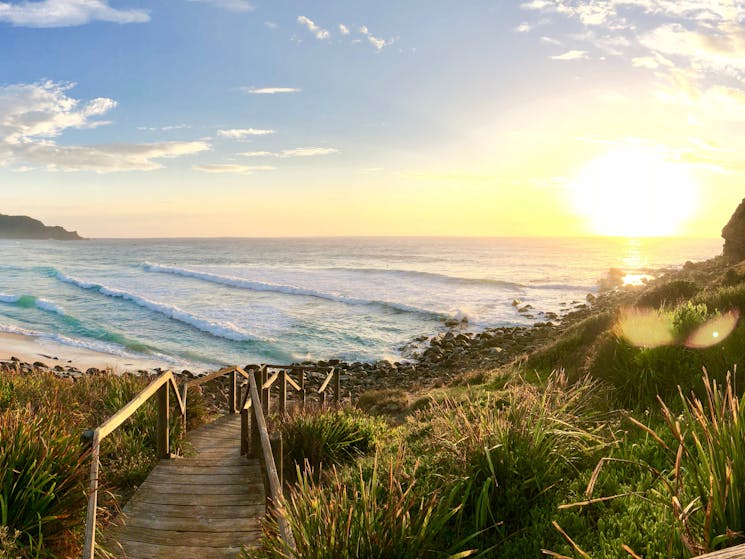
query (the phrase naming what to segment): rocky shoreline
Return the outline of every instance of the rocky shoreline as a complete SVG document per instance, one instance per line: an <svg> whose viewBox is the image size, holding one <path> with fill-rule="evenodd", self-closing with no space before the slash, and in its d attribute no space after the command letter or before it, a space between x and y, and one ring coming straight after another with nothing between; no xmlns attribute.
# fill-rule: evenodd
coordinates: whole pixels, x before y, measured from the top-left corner
<svg viewBox="0 0 745 559"><path fill-rule="evenodd" d="M517 310L524 318L538 318L542 320L526 326L500 326L476 332L468 330L469 326L466 322L458 322L447 330L429 337L422 336L401 349L406 358L400 361L347 362L334 359L302 362L294 364L320 367L335 367L341 369L343 396L355 403L361 394L368 391L392 389L411 393L448 384L465 372L487 371L502 367L523 359L531 352L547 344L573 325L591 316L604 312L613 312L620 306L633 304L645 293L673 280L691 281L703 287L724 274L734 272L718 257L701 263L686 263L681 270L659 270L656 278L641 286L616 286L597 295L588 294L586 302L574 301L565 303L559 313L537 313L531 316L532 309L518 301L513 302ZM38 371L49 371L61 378L75 380L84 375L110 374L112 370L93 368L82 370L69 363L60 362L50 367L42 362L27 363L14 357L0 362L0 369L28 374ZM149 370L141 369L124 373L142 376L154 376L163 372L159 367ZM187 379L199 375L184 369L174 374ZM309 373L310 382L323 381L324 373Z"/></svg>

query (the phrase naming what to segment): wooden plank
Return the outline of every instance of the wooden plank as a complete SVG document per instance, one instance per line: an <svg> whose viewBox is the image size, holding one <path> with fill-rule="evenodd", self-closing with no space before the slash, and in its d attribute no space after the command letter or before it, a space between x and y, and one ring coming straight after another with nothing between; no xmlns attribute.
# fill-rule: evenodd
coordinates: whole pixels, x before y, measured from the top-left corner
<svg viewBox="0 0 745 559"><path fill-rule="evenodd" d="M181 517L171 518L152 515L146 517L129 515L125 520L127 528L137 528L132 532L136 535L141 529L163 530L167 531L225 533L260 531L261 525L259 518L209 518L196 516L192 517Z"/></svg>
<svg viewBox="0 0 745 559"><path fill-rule="evenodd" d="M245 543L254 541L259 534L261 530L228 532L205 532L170 530L160 530L149 528L138 528L134 530L129 530L125 527L115 527L109 531L110 536L121 542L128 541L134 541L169 546L176 545L194 547L239 547Z"/></svg>
<svg viewBox="0 0 745 559"><path fill-rule="evenodd" d="M257 495L232 494L216 494L193 495L181 493L174 493L154 494L142 492L138 492L130 501L130 503L167 504L179 505L200 506L219 506L223 504L228 506L264 503L263 495L260 499Z"/></svg>
<svg viewBox="0 0 745 559"><path fill-rule="evenodd" d="M712 552L698 556L693 559L745 559L745 544L735 546Z"/></svg>
<svg viewBox="0 0 745 559"><path fill-rule="evenodd" d="M204 517L216 519L221 518L245 518L250 517L259 518L265 513L263 501L261 504L217 505L212 506L195 504L189 505L181 505L154 503L146 503L140 502L134 503L130 502L123 511L128 516L138 516L142 518L158 517L163 518L181 518Z"/></svg>
<svg viewBox="0 0 745 559"><path fill-rule="evenodd" d="M239 494L246 495L260 490L262 484L259 482L254 482L242 485L230 484L218 484L206 486L192 485L188 486L188 491L192 496L209 495L224 495ZM140 487L144 491L160 495L167 494L183 494L186 490L179 484L164 485L154 482L145 481Z"/></svg>
<svg viewBox="0 0 745 559"><path fill-rule="evenodd" d="M126 541L125 539L120 547L115 544L108 545L111 551L126 559L235 559L241 551L241 547L226 547L218 548L212 547L164 546L140 542Z"/></svg>
<svg viewBox="0 0 745 559"><path fill-rule="evenodd" d="M245 485L251 483L252 478L247 472L243 472L228 474L183 474L176 476L165 473L161 470L151 472L148 481L166 486L167 485L181 486L188 485L198 485L202 486L211 485Z"/></svg>

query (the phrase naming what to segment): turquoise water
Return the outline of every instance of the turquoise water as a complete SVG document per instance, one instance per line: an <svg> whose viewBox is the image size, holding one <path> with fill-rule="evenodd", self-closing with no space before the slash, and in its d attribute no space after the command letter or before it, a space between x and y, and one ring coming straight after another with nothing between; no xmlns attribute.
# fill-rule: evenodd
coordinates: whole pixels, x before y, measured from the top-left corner
<svg viewBox="0 0 745 559"><path fill-rule="evenodd" d="M431 335L444 329L447 318L467 318L472 329L509 324L531 324L534 320L521 316L511 303L515 298L534 306L534 313L558 311L562 303L585 299L612 266L631 274L708 258L721 252L720 240L522 239L402 238L313 238L309 239L242 239L94 240L82 242L28 241L0 241L3 259L0 269L0 331L20 333L117 355L161 359L179 366L213 366L221 364L331 358L350 360L396 359L402 346L419 335Z"/></svg>

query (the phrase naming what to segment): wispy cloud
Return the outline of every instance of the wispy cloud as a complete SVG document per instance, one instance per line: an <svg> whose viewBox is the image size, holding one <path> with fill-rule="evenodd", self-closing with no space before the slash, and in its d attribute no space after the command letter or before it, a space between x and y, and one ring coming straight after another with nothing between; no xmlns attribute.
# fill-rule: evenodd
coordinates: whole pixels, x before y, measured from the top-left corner
<svg viewBox="0 0 745 559"><path fill-rule="evenodd" d="M276 22L270 21L265 21L264 24L264 26L270 29L275 30L279 28L279 26Z"/></svg>
<svg viewBox="0 0 745 559"><path fill-rule="evenodd" d="M245 93L251 94L262 95L267 95L285 93L294 93L302 91L300 88L288 87L265 87L261 88L253 87L242 87L238 89Z"/></svg>
<svg viewBox="0 0 745 559"><path fill-rule="evenodd" d="M351 32L349 28L345 25L343 24L339 24L338 26L340 34L346 36L350 34Z"/></svg>
<svg viewBox="0 0 745 559"><path fill-rule="evenodd" d="M242 140L251 136L261 136L275 134L275 130L263 129L247 128L249 129L222 129L217 131L218 136L231 139Z"/></svg>
<svg viewBox="0 0 745 559"><path fill-rule="evenodd" d="M280 158L303 157L308 157L328 155L339 153L339 150L335 148L321 147L306 147L302 148L286 149L278 152L260 151L245 152L240 154L246 157L273 157Z"/></svg>
<svg viewBox="0 0 745 559"><path fill-rule="evenodd" d="M366 26L360 26L359 32L366 37L369 42L379 51L388 46L392 45L396 40L392 39L387 40L374 36L369 30Z"/></svg>
<svg viewBox="0 0 745 559"><path fill-rule="evenodd" d="M587 51L581 50L570 50L559 55L555 55L550 57L551 59L556 60L576 60L587 59L588 55Z"/></svg>
<svg viewBox="0 0 745 559"><path fill-rule="evenodd" d="M168 142L129 144L73 145L57 143L56 139L69 130L75 130L95 128L108 122L99 118L116 107L118 103L108 98L98 98L84 102L67 95L74 85L48 81L31 84L16 84L0 87L0 167L28 169L43 169L49 171L91 171L102 173L125 171L149 171L163 167L158 160L183 156L209 150L211 145L204 141Z"/></svg>
<svg viewBox="0 0 745 559"><path fill-rule="evenodd" d="M329 39L331 35L329 31L318 26L312 20L305 16L300 16L296 19L298 23L304 26L319 40L325 40Z"/></svg>
<svg viewBox="0 0 745 559"><path fill-rule="evenodd" d="M136 130L151 132L169 131L187 129L191 127L186 124L178 124L176 125L169 125L157 127L139 126Z"/></svg>
<svg viewBox="0 0 745 559"><path fill-rule="evenodd" d="M192 2L198 2L207 4L211 4L219 8L234 12L246 12L255 10L255 7L251 3L246 0L188 0Z"/></svg>
<svg viewBox="0 0 745 559"><path fill-rule="evenodd" d="M122 24L131 23L142 23L150 20L149 11L141 9L116 9L111 7L107 0L43 0L39 1L24 1L15 3L5 2L0 2L0 22L6 22L19 27L30 27L45 28L79 26L95 21L102 21Z"/></svg>
<svg viewBox="0 0 745 559"><path fill-rule="evenodd" d="M249 166L237 164L206 164L202 165L196 165L192 167L194 170L208 173L219 174L251 174L258 171L268 171L275 170L275 167L269 166Z"/></svg>

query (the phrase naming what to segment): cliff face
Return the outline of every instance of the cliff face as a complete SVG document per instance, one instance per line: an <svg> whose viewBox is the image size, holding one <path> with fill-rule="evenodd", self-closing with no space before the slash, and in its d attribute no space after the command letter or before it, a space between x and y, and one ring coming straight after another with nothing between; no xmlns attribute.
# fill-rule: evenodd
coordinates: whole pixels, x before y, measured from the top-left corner
<svg viewBox="0 0 745 559"><path fill-rule="evenodd" d="M743 199L722 231L722 236L725 240L723 251L723 256L730 262L739 262L745 259L745 199Z"/></svg>
<svg viewBox="0 0 745 559"><path fill-rule="evenodd" d="M70 232L59 226L45 226L41 221L25 216L11 216L0 214L0 239L43 239L66 240L81 240L82 238L74 231Z"/></svg>

